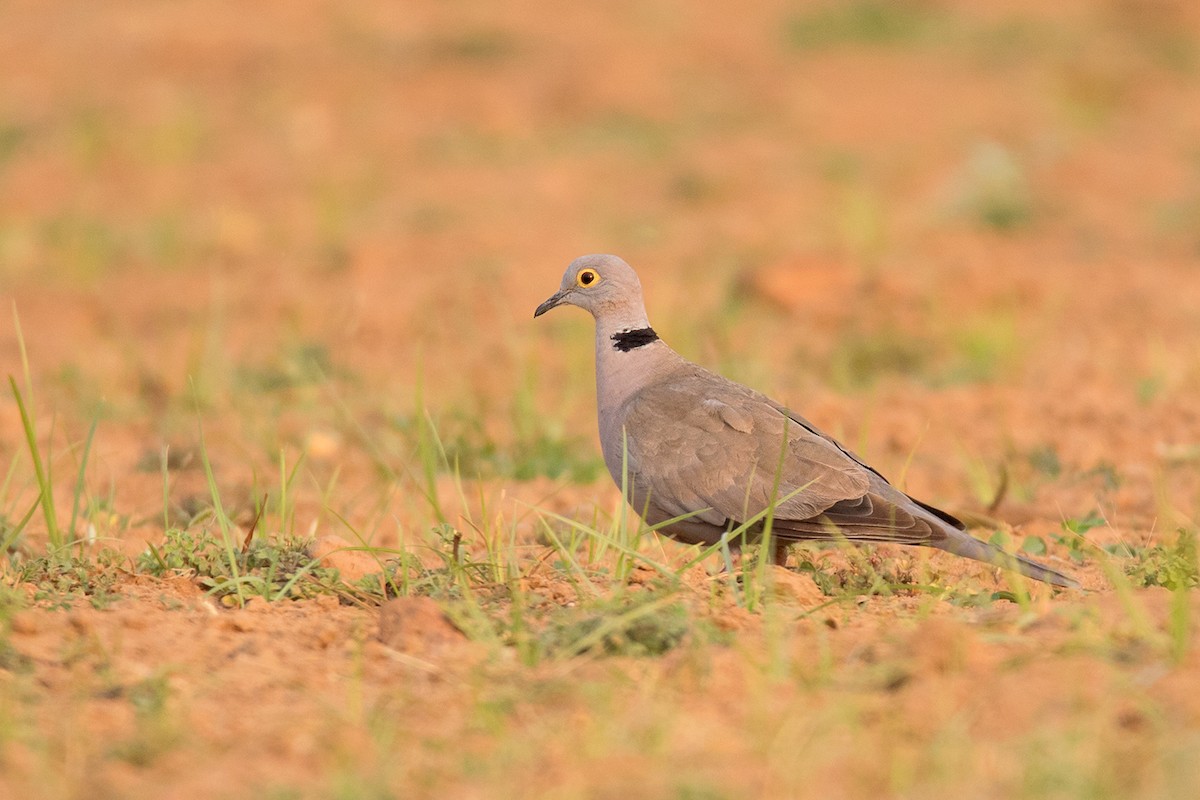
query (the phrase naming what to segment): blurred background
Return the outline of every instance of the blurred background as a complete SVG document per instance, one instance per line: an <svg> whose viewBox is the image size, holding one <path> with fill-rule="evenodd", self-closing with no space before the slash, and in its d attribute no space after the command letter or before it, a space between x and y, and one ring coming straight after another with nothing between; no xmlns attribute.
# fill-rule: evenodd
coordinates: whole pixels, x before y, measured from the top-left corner
<svg viewBox="0 0 1200 800"><path fill-rule="evenodd" d="M664 1L563 5L535 2L63 1L0 3L0 285L17 309L42 407L55 410L66 436L80 438L93 418L106 419L108 469L120 477L154 461L160 441L193 437L197 413L245 462L272 464L282 447L320 458L354 441L403 442L426 406L464 471L504 478L597 479L589 319L572 309L531 320L571 259L586 252L617 252L641 271L655 328L682 353L790 402L891 470L917 459L920 486L936 496L986 494L987 476L973 466L1007 459L1031 474L1133 475L1116 505L1154 513L1152 472L1195 456L1200 357L1200 5L1179 0L745 2L730 8ZM21 370L15 324L0 329L5 370ZM12 402L4 401L6 447L19 441Z"/></svg>
<svg viewBox="0 0 1200 800"><path fill-rule="evenodd" d="M476 0L0 0L0 380L0 528L0 797L488 797L511 785L530 797L1194 797L1200 724L1195 592L1200 486L1200 6L1196 0L613 0L597 3ZM694 553L637 532L598 455L591 319L570 307L531 319L575 256L616 252L640 270L653 326L680 353L788 403L919 498L976 520L975 530L1080 577L1089 592L1031 599L981 564L913 548L793 548L790 571L720 573L717 557L685 570ZM631 545L669 567L664 578L627 555Z"/></svg>

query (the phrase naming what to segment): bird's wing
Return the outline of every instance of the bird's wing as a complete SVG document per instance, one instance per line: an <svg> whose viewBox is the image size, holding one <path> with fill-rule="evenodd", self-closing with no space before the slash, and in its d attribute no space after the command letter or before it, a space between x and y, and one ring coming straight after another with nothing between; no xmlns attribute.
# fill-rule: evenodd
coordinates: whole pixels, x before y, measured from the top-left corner
<svg viewBox="0 0 1200 800"><path fill-rule="evenodd" d="M814 435L825 440L874 476L873 482L885 496L876 499L902 507L911 503L958 530L966 530L966 524L949 513L895 490L884 476L839 442L821 431L809 421L792 410L771 401L772 405L782 413ZM830 519L845 517L841 521L842 525L853 524L854 520L862 520L871 518L874 512L869 509L848 507L844 509L831 509ZM896 516L898 527L904 527L905 520ZM877 485L884 484L886 488Z"/></svg>
<svg viewBox="0 0 1200 800"><path fill-rule="evenodd" d="M917 504L833 440L761 394L701 369L642 388L626 405L624 418L630 475L641 496L669 516L692 514L695 520L722 527L750 519L775 502L773 527L782 538L809 539L832 538L926 544L944 535Z"/></svg>
<svg viewBox="0 0 1200 800"><path fill-rule="evenodd" d="M648 386L633 396L623 411L630 473L639 488L661 509L678 515L693 512L701 520L716 525L750 518L776 500L775 518L801 520L816 517L841 503L865 497L872 483L869 472L830 442L814 434L779 411L765 397L709 373L691 373Z"/></svg>

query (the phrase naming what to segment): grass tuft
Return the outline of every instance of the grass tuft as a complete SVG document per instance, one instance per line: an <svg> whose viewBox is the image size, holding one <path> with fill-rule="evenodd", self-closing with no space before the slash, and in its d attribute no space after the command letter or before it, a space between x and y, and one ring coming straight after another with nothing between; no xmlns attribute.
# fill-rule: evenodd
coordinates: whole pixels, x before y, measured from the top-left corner
<svg viewBox="0 0 1200 800"><path fill-rule="evenodd" d="M1033 191L1025 163L1009 149L995 142L980 142L971 149L950 186L950 210L953 215L966 219L984 228L1001 233L1015 233L1031 224L1037 216L1038 204Z"/></svg>
<svg viewBox="0 0 1200 800"><path fill-rule="evenodd" d="M547 655L554 657L569 657L585 654L595 654L643 657L660 656L680 645L692 628L687 608L673 593L662 595L617 597L590 604L586 607L564 609L554 614L539 638L539 644Z"/></svg>
<svg viewBox="0 0 1200 800"><path fill-rule="evenodd" d="M71 608L79 599L87 600L94 608L105 608L120 597L118 590L127 561L118 551L105 548L93 554L77 555L61 550L27 560L19 565L15 572L21 582L36 586L33 601L60 608Z"/></svg>
<svg viewBox="0 0 1200 800"><path fill-rule="evenodd" d="M919 41L932 31L937 21L936 8L927 3L910 0L849 0L849 2L831 3L793 15L786 23L785 39L790 48L804 52L845 45L870 45L875 46L909 44Z"/></svg>
<svg viewBox="0 0 1200 800"><path fill-rule="evenodd" d="M1127 556L1128 560L1124 566L1125 573L1136 586L1145 587L1158 586L1173 590L1188 590L1200 588L1200 562L1198 558L1196 533L1188 529L1179 529L1174 543L1158 543L1143 547L1132 547L1122 544L1115 548L1115 554Z"/></svg>
<svg viewBox="0 0 1200 800"><path fill-rule="evenodd" d="M256 538L235 554L231 565L230 555L220 540L207 530L168 529L160 546L151 545L136 559L135 568L138 572L158 577L173 573L192 574L200 585L216 597L229 597L242 601L252 596L272 601L307 598L322 594L337 593L339 584L335 570L320 565L310 556L309 543L297 539L279 542Z"/></svg>

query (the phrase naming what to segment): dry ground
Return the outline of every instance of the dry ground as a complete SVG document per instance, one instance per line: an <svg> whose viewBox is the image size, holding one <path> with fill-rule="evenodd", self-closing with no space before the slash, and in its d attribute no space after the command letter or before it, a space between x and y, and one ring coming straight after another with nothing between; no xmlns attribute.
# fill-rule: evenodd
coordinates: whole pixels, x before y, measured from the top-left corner
<svg viewBox="0 0 1200 800"><path fill-rule="evenodd" d="M536 2L42 2L0 3L0 290L0 362L14 380L0 413L0 796L62 798L737 797L1191 797L1200 781L1200 602L1195 545L1200 499L1200 12L1185 1L741 3L736 9L663 2L555 6ZM1078 576L1087 591L1054 593L946 555L887 549L797 549L790 570L765 570L750 558L740 584L685 549L636 534L596 456L589 322L579 312L529 319L574 255L616 251L641 269L655 328L682 353L791 403L908 488ZM17 398L34 417L27 437Z"/></svg>

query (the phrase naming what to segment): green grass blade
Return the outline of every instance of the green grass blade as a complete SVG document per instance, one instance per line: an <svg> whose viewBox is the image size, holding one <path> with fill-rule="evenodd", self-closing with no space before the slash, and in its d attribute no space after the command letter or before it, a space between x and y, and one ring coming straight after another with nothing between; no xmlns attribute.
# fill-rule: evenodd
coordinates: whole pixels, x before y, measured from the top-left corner
<svg viewBox="0 0 1200 800"><path fill-rule="evenodd" d="M169 468L168 464L169 458L169 446L165 445L161 448L160 460L160 464L163 487L163 528L164 532L170 529L170 491Z"/></svg>
<svg viewBox="0 0 1200 800"><path fill-rule="evenodd" d="M53 499L53 494L37 442L34 425L14 378L10 374L9 381L18 409L35 472L36 480L39 488L41 505L46 524L49 543L52 550L58 550L62 544L62 535L58 525Z"/></svg>
<svg viewBox="0 0 1200 800"><path fill-rule="evenodd" d="M17 524L13 526L6 537L0 543L0 554L6 553L19 536L35 513L40 505L40 497L31 504L29 509Z"/></svg>
<svg viewBox="0 0 1200 800"><path fill-rule="evenodd" d="M232 534L231 523L225 512L207 451L202 426L198 423L198 430L201 459L214 510L214 515L221 531L226 560L229 568L232 582L237 592L239 605L244 605L246 598L243 592L244 582L240 573L240 566L238 556L238 546Z"/></svg>
<svg viewBox="0 0 1200 800"><path fill-rule="evenodd" d="M98 422L98 418L94 418L91 424L86 438L75 485L70 522L67 530L71 536L75 536L75 529L80 507L81 500L84 495L84 488L86 473L86 469Z"/></svg>

